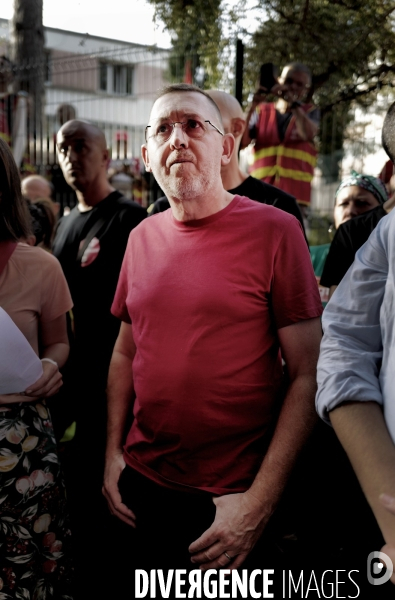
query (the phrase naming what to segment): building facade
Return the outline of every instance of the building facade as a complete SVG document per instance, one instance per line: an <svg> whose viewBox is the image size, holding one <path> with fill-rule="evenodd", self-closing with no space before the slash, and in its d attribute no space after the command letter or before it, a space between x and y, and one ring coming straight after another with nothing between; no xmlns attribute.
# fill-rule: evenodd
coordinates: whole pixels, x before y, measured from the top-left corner
<svg viewBox="0 0 395 600"><path fill-rule="evenodd" d="M169 50L146 46L53 28L45 27L45 64L36 67L45 69L45 98L42 122L28 141L28 149L30 160L37 172L43 173L51 165L56 165L55 135L63 121L74 117L91 121L104 130L112 159L111 167L114 171L129 170L132 177L140 170L140 149L144 139L144 131L156 92L166 83ZM10 56L10 22L0 18L0 55Z"/></svg>

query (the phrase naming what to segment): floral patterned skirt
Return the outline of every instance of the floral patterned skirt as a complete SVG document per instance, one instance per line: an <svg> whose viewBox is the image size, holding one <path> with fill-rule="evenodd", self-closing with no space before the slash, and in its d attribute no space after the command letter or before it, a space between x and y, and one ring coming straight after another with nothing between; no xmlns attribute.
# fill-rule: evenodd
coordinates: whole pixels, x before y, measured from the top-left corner
<svg viewBox="0 0 395 600"><path fill-rule="evenodd" d="M66 507L66 496L51 419L44 400L37 402L28 402L0 407L0 600L19 598L26 600L72 599L71 587L73 574L70 527Z"/></svg>

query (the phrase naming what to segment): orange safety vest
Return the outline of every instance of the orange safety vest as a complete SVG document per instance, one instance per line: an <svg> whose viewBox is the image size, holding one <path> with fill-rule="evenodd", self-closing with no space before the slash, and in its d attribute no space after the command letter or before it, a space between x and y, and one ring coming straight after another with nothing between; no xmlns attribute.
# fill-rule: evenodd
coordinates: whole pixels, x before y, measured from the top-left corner
<svg viewBox="0 0 395 600"><path fill-rule="evenodd" d="M279 137L275 105L271 103L263 103L258 106L259 114L258 128L254 150L254 161L249 173L254 177L271 184L295 196L298 203L306 205L310 205L311 186L316 160L317 152L313 143L301 140L297 133L294 116L292 116L286 130L285 136L282 142ZM302 105L302 109L307 113L312 111L315 107L311 104Z"/></svg>

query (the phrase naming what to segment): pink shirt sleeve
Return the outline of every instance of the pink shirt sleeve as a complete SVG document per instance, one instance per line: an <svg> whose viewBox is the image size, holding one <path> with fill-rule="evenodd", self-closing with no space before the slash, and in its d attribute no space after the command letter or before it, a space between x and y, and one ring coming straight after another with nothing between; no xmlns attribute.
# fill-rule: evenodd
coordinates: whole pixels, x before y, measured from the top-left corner
<svg viewBox="0 0 395 600"><path fill-rule="evenodd" d="M272 308L277 329L308 319L321 316L323 309L309 251L305 242L299 222L295 219L289 219L285 226L274 260L272 287Z"/></svg>
<svg viewBox="0 0 395 600"><path fill-rule="evenodd" d="M130 269L129 262L131 259L131 240L132 236L130 236L128 241L120 273L114 299L111 308L111 312L114 316L127 323L131 324L131 319L127 308L126 301L128 293L128 289L129 283L128 278Z"/></svg>

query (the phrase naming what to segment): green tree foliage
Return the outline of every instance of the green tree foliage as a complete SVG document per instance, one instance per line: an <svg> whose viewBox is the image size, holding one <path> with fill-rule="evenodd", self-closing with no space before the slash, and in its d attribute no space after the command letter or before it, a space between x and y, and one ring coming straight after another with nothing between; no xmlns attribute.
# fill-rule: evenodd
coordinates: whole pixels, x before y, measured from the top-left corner
<svg viewBox="0 0 395 600"><path fill-rule="evenodd" d="M246 48L245 96L255 88L259 65L264 62L272 62L281 67L292 61L303 62L311 68L313 75L312 96L321 109L322 119L320 140L321 166L328 179L336 178L344 140L345 129L351 119L350 108L355 102L363 106L368 106L380 91L386 91L395 86L395 0L259 0L255 9L257 15L261 15L262 24L252 36Z"/></svg>
<svg viewBox="0 0 395 600"><path fill-rule="evenodd" d="M233 70L234 52L228 50L235 45L236 32L245 44L244 68L244 105L256 87L260 64L271 61L280 68L293 61L305 63L311 68L313 75L311 95L321 110L322 120L320 134L321 167L328 181L337 178L346 128L353 116L352 105L369 106L380 92L385 93L395 87L395 0L256 0L253 6L244 0L184 0L148 0L155 6L157 19L163 22L172 35L174 48L171 63L171 79L179 81L183 79L186 59L190 61L193 74L198 66L204 67L205 81L194 81L203 87L224 87L224 73ZM253 33L242 29L243 12L260 24Z"/></svg>
<svg viewBox="0 0 395 600"><path fill-rule="evenodd" d="M369 94L375 94L386 85L393 86L393 76L395 72L395 0L261 0L258 5L262 15L262 25L253 36L248 48L248 60L250 81L261 62L270 61L282 66L291 61L299 61L309 65L314 75L312 91L318 94L321 107L328 109L337 104L353 100L368 101Z"/></svg>
<svg viewBox="0 0 395 600"><path fill-rule="evenodd" d="M172 37L173 52L170 62L170 79L179 81L183 79L185 71L185 65L188 60L193 77L198 71L197 67L202 67L203 78L195 82L202 87L216 87L220 79L219 62L222 51L227 42L222 35L222 30L224 15L221 8L221 0L148 0L155 8L155 18L163 22Z"/></svg>

